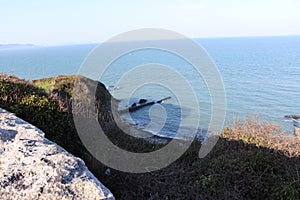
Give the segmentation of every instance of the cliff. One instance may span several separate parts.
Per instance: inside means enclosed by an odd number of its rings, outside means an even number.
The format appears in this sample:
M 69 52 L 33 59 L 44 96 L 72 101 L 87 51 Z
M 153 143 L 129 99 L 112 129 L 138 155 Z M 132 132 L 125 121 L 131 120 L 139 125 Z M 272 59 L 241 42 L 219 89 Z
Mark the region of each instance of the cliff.
M 114 195 L 118 199 L 299 199 L 300 193 L 300 138 L 285 134 L 277 125 L 266 123 L 262 123 L 256 118 L 250 118 L 234 121 L 232 126 L 225 128 L 213 150 L 204 159 L 199 159 L 198 154 L 201 145 L 200 141 L 194 141 L 190 147 L 180 158 L 170 165 L 162 169 L 153 172 L 137 174 L 133 173 L 127 173 L 110 168 L 110 174 L 105 173 L 107 167 L 92 156 L 81 142 L 73 123 L 73 116 L 70 112 L 70 93 L 74 84 L 75 76 L 60 76 L 29 82 L 23 81 L 16 77 L 0 74 L 0 107 L 15 113 L 19 117 L 33 124 L 44 132 L 46 138 L 58 144 L 74 155 L 83 159 L 89 169 Z M 77 88 L 85 96 L 93 95 L 87 88 L 97 83 L 97 89 L 93 97 L 96 101 L 97 112 L 92 117 L 97 116 L 98 121 L 108 138 L 119 147 L 134 152 L 151 152 L 162 147 L 158 144 L 151 144 L 140 138 L 134 138 L 123 132 L 116 125 L 116 121 L 111 114 L 111 96 L 101 83 L 83 78 L 81 87 Z M 7 176 L 3 174 L 0 179 L 7 182 L 22 178 L 22 176 Z M 85 106 L 74 105 L 78 108 L 78 113 L 84 113 Z

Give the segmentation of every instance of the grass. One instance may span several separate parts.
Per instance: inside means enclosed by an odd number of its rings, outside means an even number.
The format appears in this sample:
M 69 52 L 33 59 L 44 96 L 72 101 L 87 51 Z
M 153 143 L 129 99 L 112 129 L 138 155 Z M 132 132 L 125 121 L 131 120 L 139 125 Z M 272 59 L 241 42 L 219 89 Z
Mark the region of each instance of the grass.
M 61 89 L 63 85 L 64 86 L 70 89 L 68 92 L 71 96 L 72 90 L 72 85 L 74 85 L 74 81 L 75 81 L 76 77 L 75 75 L 71 75 L 65 76 L 66 75 L 61 75 L 59 76 L 46 78 L 35 80 L 32 81 L 33 85 L 35 85 L 35 86 L 43 89 L 47 92 L 49 93 L 54 90 Z
M 54 83 L 53 78 L 46 78 L 42 80 L 35 80 L 34 79 L 33 84 L 36 86 L 43 89 L 48 92 L 49 92 L 51 91 L 51 87 Z
M 300 193 L 300 178 L 299 174 L 300 166 L 300 141 L 299 137 L 289 136 L 282 131 L 277 125 L 260 122 L 259 118 L 251 117 L 235 121 L 232 127 L 226 127 L 223 131 L 218 142 L 211 152 L 203 159 L 198 159 L 198 152 L 201 146 L 200 142 L 194 141 L 188 150 L 177 160 L 167 167 L 157 171 L 139 174 L 134 174 L 122 172 L 111 169 L 111 175 L 104 174 L 107 167 L 95 159 L 83 146 L 74 127 L 70 110 L 60 108 L 70 106 L 69 96 L 74 80 L 74 76 L 61 76 L 54 78 L 40 80 L 29 83 L 15 77 L 0 75 L 0 107 L 16 113 L 20 117 L 34 124 L 46 133 L 46 137 L 56 142 L 70 152 L 83 159 L 88 167 L 101 182 L 110 189 L 117 199 L 299 199 Z M 149 152 L 162 146 L 148 143 L 144 140 L 131 137 L 124 133 L 115 125 L 114 120 L 110 113 L 110 95 L 102 84 L 98 84 L 96 98 L 99 105 L 98 121 L 104 129 L 108 137 L 121 148 L 136 152 Z M 66 96 L 68 99 L 59 99 Z M 61 105 L 61 101 L 66 102 Z M 111 126 L 106 126 L 107 122 Z

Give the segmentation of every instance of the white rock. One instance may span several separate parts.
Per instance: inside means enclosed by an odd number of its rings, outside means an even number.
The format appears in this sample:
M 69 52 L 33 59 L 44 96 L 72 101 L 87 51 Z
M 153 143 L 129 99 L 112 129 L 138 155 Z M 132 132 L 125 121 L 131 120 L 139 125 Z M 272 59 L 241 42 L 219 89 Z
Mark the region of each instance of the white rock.
M 97 179 L 87 168 L 82 160 L 72 155 L 56 144 L 44 138 L 44 133 L 32 125 L 18 118 L 12 114 L 0 108 L 0 199 L 61 199 L 100 199 L 113 200 L 114 198 L 111 192 L 101 183 Z

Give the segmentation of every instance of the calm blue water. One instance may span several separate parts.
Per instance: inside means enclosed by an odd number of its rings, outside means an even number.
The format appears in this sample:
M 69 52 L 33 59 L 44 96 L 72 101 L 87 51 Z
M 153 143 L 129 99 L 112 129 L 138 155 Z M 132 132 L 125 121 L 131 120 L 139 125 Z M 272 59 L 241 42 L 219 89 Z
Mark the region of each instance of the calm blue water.
M 300 115 L 300 109 L 298 95 L 300 88 L 300 36 L 289 37 L 263 37 L 241 38 L 223 38 L 201 39 L 195 40 L 203 46 L 215 62 L 223 78 L 227 99 L 227 124 L 236 117 L 241 118 L 247 115 L 257 115 L 265 121 L 278 124 L 287 131 L 292 132 L 293 128 L 291 122 L 284 121 L 284 115 L 293 114 Z M 90 51 L 97 46 L 94 44 L 83 45 L 48 47 L 41 47 L 0 50 L 0 72 L 11 74 L 30 80 L 62 74 L 76 74 L 81 64 Z M 211 105 L 208 92 L 202 79 L 193 72 L 188 63 L 181 59 L 169 53 L 152 50 L 145 50 L 132 53 L 124 56 L 113 63 L 101 79 L 107 85 L 116 85 L 120 89 L 113 91 L 116 95 L 122 91 L 122 86 L 117 83 L 121 76 L 133 66 L 148 63 L 159 63 L 171 66 L 188 78 L 197 92 L 197 96 L 200 103 L 200 111 L 201 117 L 200 128 L 206 130 L 209 122 Z M 168 96 L 173 97 L 162 105 L 166 110 L 167 122 L 159 134 L 171 136 L 178 127 L 178 123 L 182 118 L 176 97 L 173 93 L 157 85 L 147 85 L 136 90 L 129 103 L 132 103 L 140 98 L 144 98 L 156 100 Z M 151 107 L 147 107 L 131 115 L 134 123 L 146 128 L 150 121 L 148 114 Z

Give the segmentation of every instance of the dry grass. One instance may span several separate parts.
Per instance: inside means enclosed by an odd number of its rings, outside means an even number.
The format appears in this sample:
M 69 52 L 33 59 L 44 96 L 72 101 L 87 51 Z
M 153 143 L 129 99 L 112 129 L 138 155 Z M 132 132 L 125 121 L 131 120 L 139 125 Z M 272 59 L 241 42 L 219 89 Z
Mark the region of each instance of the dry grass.
M 8 75 L 1 73 L 0 74 L 0 81 L 3 82 L 8 82 L 21 83 L 25 83 L 25 82 L 24 80 L 12 75 Z
M 289 157 L 296 157 L 300 156 L 300 138 L 293 135 L 290 135 L 283 130 L 277 125 L 268 123 L 262 123 L 258 117 L 248 116 L 241 121 L 236 119 L 233 124 L 232 129 L 228 128 L 228 127 L 224 129 L 222 136 L 223 137 L 229 140 L 242 141 L 247 144 L 253 144 L 259 147 L 263 147 L 271 149 L 282 152 Z

